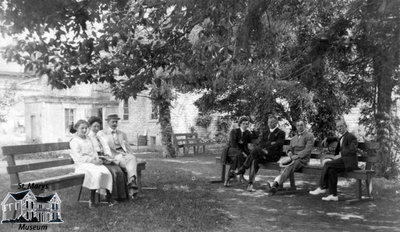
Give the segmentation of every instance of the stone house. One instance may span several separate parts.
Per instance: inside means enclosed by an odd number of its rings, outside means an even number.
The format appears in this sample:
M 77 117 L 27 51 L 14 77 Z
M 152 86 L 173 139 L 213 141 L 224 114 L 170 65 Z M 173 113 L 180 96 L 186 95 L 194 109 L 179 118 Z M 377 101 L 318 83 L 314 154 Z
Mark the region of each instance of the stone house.
M 126 100 L 115 100 L 107 84 L 80 84 L 69 89 L 57 90 L 47 85 L 47 77 L 38 78 L 26 73 L 0 71 L 0 86 L 3 91 L 14 85 L 16 103 L 9 110 L 6 123 L 0 123 L 0 135 L 3 144 L 40 143 L 67 141 L 73 136 L 68 132 L 71 125 L 80 119 L 87 119 L 91 116 L 98 116 L 103 119 L 103 125 L 106 124 L 104 120 L 108 114 L 118 113 L 121 119 L 119 128 L 127 133 L 131 144 L 138 145 L 138 139 L 141 135 L 150 146 L 161 146 L 161 138 L 160 127 L 158 123 L 158 111 L 149 98 L 146 91 L 138 95 L 137 99 L 130 98 Z M 190 132 L 191 127 L 195 127 L 195 120 L 198 114 L 198 108 L 193 104 L 199 95 L 177 93 L 177 99 L 172 103 L 171 114 L 174 133 Z

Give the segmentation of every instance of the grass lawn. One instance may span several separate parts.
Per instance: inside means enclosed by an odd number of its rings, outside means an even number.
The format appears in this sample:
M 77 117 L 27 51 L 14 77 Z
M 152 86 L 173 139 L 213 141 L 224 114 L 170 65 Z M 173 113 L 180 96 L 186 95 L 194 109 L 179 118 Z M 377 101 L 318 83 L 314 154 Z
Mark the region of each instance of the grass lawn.
M 147 166 L 143 173 L 143 183 L 145 187 L 136 200 L 111 206 L 104 204 L 92 209 L 88 209 L 88 204 L 76 201 L 78 195 L 79 187 L 65 189 L 57 191 L 62 201 L 62 216 L 64 224 L 48 225 L 48 231 L 400 231 L 400 188 L 397 182 L 376 181 L 375 195 L 376 199 L 372 201 L 346 205 L 343 201 L 337 202 L 322 202 L 319 197 L 310 196 L 306 191 L 314 187 L 319 177 L 296 175 L 297 184 L 300 190 L 295 193 L 279 193 L 274 196 L 268 196 L 262 189 L 252 193 L 244 191 L 246 186 L 235 182 L 231 188 L 225 188 L 220 184 L 213 184 L 209 182 L 210 178 L 217 178 L 220 172 L 220 167 L 215 162 L 214 155 L 206 155 L 173 159 L 162 159 L 155 153 L 138 155 L 147 160 Z M 355 189 L 352 181 L 341 179 L 339 183 L 339 189 L 342 199 L 350 198 L 355 196 Z M 0 182 L 0 196 L 5 196 L 9 190 L 9 176 L 1 169 Z M 259 188 L 266 180 L 271 181 L 278 172 L 274 171 L 261 170 L 258 183 L 255 187 Z M 18 231 L 18 225 L 0 225 L 0 231 Z M 40 175 L 51 175 L 55 173 L 67 172 L 71 170 L 50 170 Z M 84 189 L 82 199 L 89 200 L 89 191 Z M 28 174 L 27 177 L 36 178 Z

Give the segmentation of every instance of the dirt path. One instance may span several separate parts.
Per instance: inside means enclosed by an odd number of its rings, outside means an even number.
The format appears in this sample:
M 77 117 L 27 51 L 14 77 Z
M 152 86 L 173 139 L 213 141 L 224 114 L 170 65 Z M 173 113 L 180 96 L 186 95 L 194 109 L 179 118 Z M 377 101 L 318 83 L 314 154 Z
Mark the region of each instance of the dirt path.
M 227 225 L 226 230 L 232 231 L 400 231 L 400 193 L 379 189 L 375 200 L 348 205 L 342 200 L 355 198 L 355 189 L 351 180 L 341 179 L 339 182 L 340 202 L 323 202 L 320 197 L 310 196 L 307 191 L 315 187 L 318 177 L 297 174 L 296 181 L 299 191 L 288 193 L 279 193 L 274 196 L 270 196 L 260 188 L 260 183 L 264 184 L 266 180 L 272 181 L 277 171 L 260 170 L 258 183 L 255 187 L 260 189 L 252 193 L 245 191 L 246 184 L 233 183 L 232 187 L 226 188 L 219 184 L 212 184 L 207 181 L 213 178 L 218 178 L 220 171 L 220 166 L 216 164 L 213 156 L 196 157 L 172 159 L 153 159 L 159 162 L 166 162 L 180 171 L 184 171 L 194 179 L 199 180 L 199 184 L 213 192 L 217 198 L 223 201 L 224 208 L 220 209 L 226 215 Z M 150 164 L 154 160 L 148 159 Z

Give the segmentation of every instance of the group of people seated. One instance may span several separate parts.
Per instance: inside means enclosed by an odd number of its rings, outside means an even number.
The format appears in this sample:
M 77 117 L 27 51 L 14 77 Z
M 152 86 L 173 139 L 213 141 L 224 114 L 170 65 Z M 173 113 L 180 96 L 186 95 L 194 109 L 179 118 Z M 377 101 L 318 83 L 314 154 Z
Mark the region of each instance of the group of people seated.
M 250 120 L 246 117 L 241 117 L 238 122 L 239 128 L 231 130 L 228 146 L 222 155 L 222 162 L 231 164 L 224 186 L 229 187 L 233 178 L 238 175 L 241 182 L 245 181 L 243 176 L 246 170 L 249 169 L 249 178 L 247 188 L 248 191 L 254 191 L 253 186 L 260 164 L 281 161 L 281 157 L 285 155 L 283 148 L 285 140 L 285 132 L 278 128 L 278 120 L 276 116 L 269 116 L 268 121 L 269 130 L 265 131 L 260 137 L 255 131 L 249 129 Z M 334 137 L 330 137 L 323 140 L 323 146 L 334 141 L 338 141 L 335 151 L 335 155 L 332 160 L 325 162 L 322 171 L 318 188 L 308 193 L 315 195 L 330 193 L 321 200 L 328 201 L 338 201 L 337 191 L 338 173 L 345 172 L 358 169 L 357 153 L 357 140 L 355 136 L 347 131 L 347 126 L 343 119 L 336 122 L 336 128 L 341 136 L 340 138 Z M 300 120 L 296 122 L 296 134 L 292 138 L 286 154 L 289 159 L 285 165 L 280 175 L 275 178 L 271 185 L 268 181 L 267 183 L 270 194 L 275 194 L 280 186 L 296 171 L 308 164 L 314 144 L 314 135 L 306 129 L 306 124 L 304 120 Z M 247 144 L 252 143 L 258 140 L 254 149 L 250 150 Z
M 126 134 L 118 129 L 117 130 L 119 118 L 117 114 L 109 114 L 106 119 L 107 124 L 103 130 L 101 130 L 102 124 L 102 120 L 98 117 L 93 116 L 87 120 L 78 120 L 74 126 L 75 133 L 70 141 L 71 156 L 74 161 L 76 166 L 75 171 L 79 173 L 85 173 L 83 187 L 93 190 L 98 190 L 105 189 L 107 193 L 107 199 L 112 205 L 117 201 L 123 201 L 134 197 L 137 193 L 137 160 L 133 153 L 133 151 L 128 142 Z M 90 201 L 90 206 L 94 203 Z

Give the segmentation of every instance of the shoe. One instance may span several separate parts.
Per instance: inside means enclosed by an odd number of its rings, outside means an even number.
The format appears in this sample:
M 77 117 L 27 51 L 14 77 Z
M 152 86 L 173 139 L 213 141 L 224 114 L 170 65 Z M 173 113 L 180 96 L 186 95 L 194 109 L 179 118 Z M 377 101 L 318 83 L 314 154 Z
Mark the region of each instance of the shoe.
M 225 179 L 224 186 L 226 187 L 230 187 L 230 179 L 229 177 L 226 181 Z
M 230 170 L 228 176 L 228 178 L 233 178 L 237 177 L 236 172 L 234 170 Z
M 138 190 L 134 188 L 129 188 L 128 192 L 129 191 L 128 195 L 129 193 L 129 198 L 134 199 L 135 199 L 136 195 L 137 197 L 138 191 Z
M 133 176 L 131 181 L 129 182 L 127 186 L 128 186 L 128 188 L 138 189 L 138 188 L 136 180 L 136 176 Z
M 240 175 L 239 180 L 240 183 L 247 183 L 248 182 L 244 177 L 243 175 Z
M 309 191 L 309 194 L 314 195 L 318 195 L 323 194 L 327 192 L 327 189 L 323 189 L 319 187 L 318 188 L 312 191 Z
M 265 188 L 266 191 L 269 192 L 271 188 L 271 186 L 269 182 L 267 182 Z
M 269 191 L 273 196 L 277 191 L 277 188 L 273 186 L 272 186 Z
M 327 197 L 322 197 L 322 200 L 325 201 L 338 201 L 338 196 L 335 196 L 331 194 L 332 195 L 325 196 Z
M 278 190 L 279 185 L 278 182 L 274 181 L 274 182 L 271 187 L 269 191 L 273 196 Z
M 252 192 L 256 191 L 253 189 L 253 184 L 248 184 L 247 189 L 247 191 Z
M 241 167 L 242 168 L 237 169 L 239 170 L 234 171 L 235 175 L 243 175 L 245 173 L 246 169 Z
M 117 204 L 118 204 L 118 202 L 114 200 L 113 200 L 109 202 L 108 206 L 112 207 L 113 206 Z

